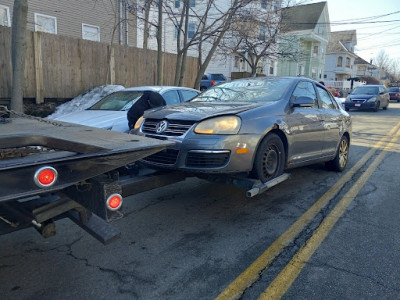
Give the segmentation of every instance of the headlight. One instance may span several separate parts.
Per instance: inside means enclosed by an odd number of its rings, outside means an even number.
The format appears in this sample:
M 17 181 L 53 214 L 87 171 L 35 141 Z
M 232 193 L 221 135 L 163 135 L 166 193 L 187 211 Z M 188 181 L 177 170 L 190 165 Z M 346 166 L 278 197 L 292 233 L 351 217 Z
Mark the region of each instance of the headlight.
M 135 130 L 139 129 L 142 124 L 143 123 L 145 119 L 144 119 L 142 115 L 137 121 L 135 124 L 134 129 Z
M 241 124 L 241 119 L 236 116 L 221 116 L 223 117 L 218 117 L 206 120 L 201 122 L 195 127 L 194 132 L 200 134 L 237 134 L 240 128 Z
M 367 102 L 375 102 L 376 101 L 376 97 L 373 97 L 369 99 L 368 98 Z

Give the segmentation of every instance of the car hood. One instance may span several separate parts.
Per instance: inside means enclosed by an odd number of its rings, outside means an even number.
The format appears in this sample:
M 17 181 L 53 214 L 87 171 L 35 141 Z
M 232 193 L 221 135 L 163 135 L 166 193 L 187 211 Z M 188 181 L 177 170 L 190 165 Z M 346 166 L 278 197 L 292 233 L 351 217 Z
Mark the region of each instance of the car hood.
M 96 110 L 84 110 L 67 114 L 66 114 L 56 118 L 55 120 L 67 122 L 99 128 L 107 129 L 111 129 L 123 132 L 127 132 L 128 130 L 127 111 L 118 111 Z M 127 130 L 119 130 L 115 129 L 116 126 L 121 127 L 120 125 Z
M 211 117 L 220 115 L 224 115 L 237 114 L 250 109 L 269 104 L 263 103 L 255 103 L 251 104 L 247 103 L 227 103 L 205 102 L 187 102 L 180 105 L 158 108 L 151 110 L 146 111 L 144 115 L 145 118 L 161 119 L 165 118 L 179 120 L 191 120 L 196 121 Z

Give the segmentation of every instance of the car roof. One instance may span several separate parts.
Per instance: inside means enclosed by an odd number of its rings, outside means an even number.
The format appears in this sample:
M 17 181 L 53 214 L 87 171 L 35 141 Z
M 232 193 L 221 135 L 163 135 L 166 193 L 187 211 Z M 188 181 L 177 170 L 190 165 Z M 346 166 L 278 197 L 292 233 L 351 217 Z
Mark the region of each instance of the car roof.
M 139 86 L 135 87 L 132 87 L 121 90 L 119 91 L 138 91 L 149 90 L 157 92 L 164 92 L 170 90 L 186 90 L 199 91 L 192 88 L 187 87 L 171 86 Z

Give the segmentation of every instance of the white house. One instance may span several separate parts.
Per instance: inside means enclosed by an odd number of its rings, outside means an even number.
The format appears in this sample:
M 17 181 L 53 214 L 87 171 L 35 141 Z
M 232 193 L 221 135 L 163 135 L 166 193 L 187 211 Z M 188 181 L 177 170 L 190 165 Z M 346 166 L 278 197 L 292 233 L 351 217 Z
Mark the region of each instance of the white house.
M 180 18 L 183 6 L 182 0 L 165 2 L 169 4 L 169 12 L 163 14 L 163 41 L 162 48 L 164 52 L 173 53 L 177 53 L 177 28 L 176 23 Z M 224 55 L 215 53 L 205 72 L 212 73 L 222 73 L 230 80 L 232 72 L 249 72 L 248 65 L 236 54 L 229 53 Z M 190 16 L 188 26 L 187 38 L 190 39 L 195 35 L 199 28 L 200 24 L 200 18 L 205 14 L 207 1 L 201 0 L 190 0 Z M 214 22 L 218 24 L 218 20 L 231 6 L 231 0 L 218 0 L 208 13 L 207 22 L 208 25 Z M 271 10 L 277 11 L 281 4 L 281 0 L 259 0 L 250 5 L 257 5 L 257 9 L 266 11 Z M 142 47 L 143 43 L 143 11 L 138 11 L 137 47 Z M 260 70 L 262 70 L 269 75 L 276 75 L 276 61 L 265 60 L 260 66 Z M 150 31 L 148 37 L 148 48 L 153 50 L 157 49 L 156 35 L 157 31 L 156 27 L 150 25 Z M 157 8 L 152 8 L 149 19 L 151 24 L 158 24 L 158 13 Z M 203 43 L 202 59 L 204 59 L 212 45 L 209 43 L 212 39 L 207 42 Z M 198 51 L 197 44 L 189 48 L 188 55 L 198 57 Z
M 331 34 L 327 49 L 325 65 L 324 80 L 325 82 L 336 81 L 347 81 L 348 78 L 356 77 L 357 70 L 354 63 L 356 58 L 359 57 L 354 53 L 354 49 L 357 44 L 356 30 L 350 30 L 346 31 L 331 32 Z

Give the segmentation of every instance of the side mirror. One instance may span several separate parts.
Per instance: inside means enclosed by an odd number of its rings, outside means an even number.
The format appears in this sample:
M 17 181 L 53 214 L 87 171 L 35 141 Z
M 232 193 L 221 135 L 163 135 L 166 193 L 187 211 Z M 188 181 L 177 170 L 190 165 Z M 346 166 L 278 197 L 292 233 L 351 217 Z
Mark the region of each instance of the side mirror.
M 313 107 L 315 103 L 315 100 L 309 97 L 305 96 L 299 96 L 292 102 L 292 106 L 295 107 Z

